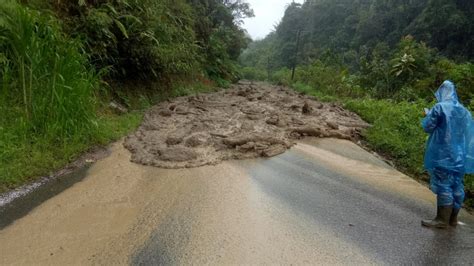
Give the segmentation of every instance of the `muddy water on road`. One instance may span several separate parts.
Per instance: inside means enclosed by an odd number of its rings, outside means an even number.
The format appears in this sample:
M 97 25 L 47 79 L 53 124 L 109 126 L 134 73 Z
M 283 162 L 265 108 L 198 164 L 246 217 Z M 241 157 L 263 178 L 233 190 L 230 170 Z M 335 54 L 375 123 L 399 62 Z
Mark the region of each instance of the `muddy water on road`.
M 300 143 L 287 153 L 267 160 L 229 161 L 218 165 L 189 169 L 168 170 L 134 164 L 129 161 L 130 153 L 119 143 L 112 146 L 110 156 L 97 162 L 88 170 L 85 178 L 65 191 L 49 199 L 22 218 L 0 231 L 0 264 L 46 264 L 50 265 L 79 264 L 229 264 L 242 263 L 265 264 L 378 264 L 386 262 L 410 263 L 408 255 L 419 258 L 419 262 L 437 262 L 423 257 L 430 257 L 433 246 L 425 245 L 437 237 L 432 231 L 423 230 L 419 225 L 419 214 L 430 214 L 434 198 L 427 189 L 397 172 L 350 142 L 326 139 Z M 454 239 L 444 235 L 435 244 L 445 243 L 449 240 L 465 246 L 458 258 L 465 256 L 462 252 L 469 252 L 469 232 L 461 228 L 463 237 Z M 386 227 L 387 219 L 395 223 L 396 227 Z M 464 214 L 462 221 L 472 222 L 472 218 Z M 366 199 L 373 207 L 361 206 Z M 449 258 L 450 253 L 442 257 Z
M 146 262 L 253 263 L 308 263 L 317 258 L 321 261 L 340 263 L 350 260 L 362 263 L 372 262 L 360 250 L 345 243 L 330 240 L 331 236 L 320 230 L 310 221 L 303 219 L 286 208 L 276 205 L 254 186 L 245 170 L 229 162 L 218 165 L 191 169 L 166 170 L 129 163 L 130 153 L 118 142 L 112 148 L 110 156 L 98 162 L 88 170 L 86 178 L 62 193 L 46 201 L 28 214 L 0 231 L 0 249 L 2 253 L 0 264 L 94 264 L 98 263 L 121 264 Z M 317 238 L 309 237 L 308 230 L 317 233 Z
M 173 211 L 167 214 L 162 224 L 153 230 L 150 238 L 134 252 L 131 263 L 135 265 L 206 264 L 228 265 L 233 264 L 308 264 L 318 261 L 333 264 L 338 264 L 351 262 L 363 264 L 376 262 L 359 248 L 335 238 L 317 223 L 269 197 L 257 186 L 244 167 L 238 167 L 230 164 L 211 172 L 206 171 L 206 177 L 198 176 L 200 187 L 189 190 L 189 198 L 174 206 Z M 246 167 L 252 167 L 252 163 L 245 162 Z
M 85 166 L 79 169 L 78 169 L 71 173 L 52 180 L 47 180 L 30 185 L 19 189 L 13 193 L 8 194 L 2 203 L 0 200 L 0 230 L 4 228 L 16 220 L 28 214 L 29 211 L 40 205 L 45 201 L 55 196 L 72 186 L 86 177 L 88 168 L 89 167 Z
M 93 258 L 97 251 L 121 233 L 128 230 L 138 213 L 138 209 L 133 202 L 133 191 L 138 184 L 143 171 L 142 169 L 128 162 L 128 156 L 117 143 L 112 149 L 112 154 L 97 163 L 87 171 L 87 177 L 64 192 L 48 200 L 33 210 L 26 216 L 18 220 L 0 232 L 0 248 L 3 254 L 0 259 L 0 264 L 49 264 L 84 263 Z

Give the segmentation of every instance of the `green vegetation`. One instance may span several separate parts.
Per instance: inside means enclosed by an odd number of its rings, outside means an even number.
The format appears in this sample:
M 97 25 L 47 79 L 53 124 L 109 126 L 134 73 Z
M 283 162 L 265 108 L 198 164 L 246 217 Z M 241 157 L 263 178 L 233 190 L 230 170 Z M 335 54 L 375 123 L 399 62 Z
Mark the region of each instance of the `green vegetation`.
M 99 81 L 98 76 L 91 70 L 87 68 L 87 58 L 79 52 L 80 44 L 76 41 L 66 38 L 61 32 L 57 21 L 53 18 L 21 6 L 12 1 L 5 1 L 0 6 L 0 75 L 2 79 L 0 105 L 2 115 L 0 119 L 0 165 L 0 190 L 19 183 L 21 179 L 33 174 L 44 173 L 45 169 L 69 159 L 72 154 L 82 151 L 98 127 L 93 92 L 97 88 Z
M 337 53 L 331 53 L 306 63 L 297 64 L 294 78 L 292 81 L 290 68 L 286 66 L 276 69 L 272 69 L 268 66 L 259 64 L 251 65 L 245 59 L 248 54 L 253 54 L 253 49 L 260 50 L 259 44 L 251 44 L 249 49 L 244 52 L 241 58 L 243 66 L 242 73 L 245 78 L 262 78 L 266 80 L 288 84 L 295 82 L 301 82 L 307 84 L 331 94 L 338 94 L 353 97 L 368 96 L 379 99 L 386 99 L 414 101 L 419 99 L 432 100 L 434 91 L 444 79 L 451 79 L 456 83 L 460 97 L 466 105 L 470 105 L 470 101 L 474 95 L 474 64 L 468 61 L 458 62 L 443 56 L 425 44 L 416 40 L 411 36 L 406 36 L 401 39 L 397 46 L 392 49 L 383 44 L 378 45 L 368 54 L 359 58 L 354 66 L 349 65 L 339 58 Z M 261 73 L 270 73 L 265 76 Z
M 206 77 L 219 81 L 235 78 L 235 61 L 249 41 L 240 27 L 242 18 L 253 15 L 248 5 L 240 1 L 204 0 L 165 0 L 161 1 L 145 0 L 136 0 L 64 1 L 30 1 L 36 6 L 46 7 L 55 11 L 57 15 L 65 24 L 65 31 L 71 36 L 83 40 L 85 52 L 90 58 L 91 63 L 99 70 L 106 71 L 108 77 L 123 80 L 158 80 L 165 83 L 172 83 L 172 80 Z
M 106 144 L 121 137 L 138 126 L 141 119 L 143 109 L 164 98 L 209 90 L 217 85 L 224 86 L 237 77 L 237 57 L 249 41 L 240 26 L 242 18 L 253 15 L 249 6 L 241 1 L 201 0 L 154 1 L 150 0 L 78 0 L 74 1 L 38 0 L 17 1 L 13 0 L 0 0 L 0 112 L 0 192 L 13 188 L 63 166 L 93 146 Z M 133 110 L 123 115 L 114 114 L 108 103 L 113 100 Z
M 142 116 L 142 112 L 137 111 L 120 116 L 112 114 L 108 114 L 100 115 L 97 120 L 98 127 L 94 134 L 87 138 L 80 136 L 71 137 L 66 139 L 59 139 L 55 140 L 41 136 L 36 136 L 28 141 L 9 139 L 2 135 L 2 151 L 0 155 L 2 168 L 0 168 L 0 191 L 5 191 L 32 180 L 36 177 L 49 174 L 51 170 L 60 168 L 74 160 L 78 155 L 87 151 L 93 146 L 107 144 L 112 140 L 116 140 L 137 127 L 141 121 Z M 9 134 L 12 132 L 5 132 Z
M 466 0 L 419 0 L 415 1 L 397 0 L 366 0 L 362 1 L 322 0 L 308 0 L 303 4 L 293 3 L 288 6 L 283 18 L 272 34 L 250 46 L 252 48 L 242 54 L 243 63 L 252 66 L 267 66 L 269 61 L 272 68 L 291 67 L 297 61 L 304 64 L 310 63 L 316 59 L 332 57 L 341 61 L 352 70 L 360 64 L 360 58 L 369 56 L 377 46 L 379 51 L 389 51 L 397 46 L 400 41 L 404 36 L 411 35 L 418 41 L 438 50 L 444 56 L 456 59 L 474 59 L 473 25 L 474 2 Z M 299 54 L 295 59 L 295 55 L 298 32 L 300 32 Z
M 473 58 L 474 44 L 471 37 L 474 32 L 474 2 L 449 0 L 396 1 L 388 0 L 351 1 L 311 0 L 301 4 L 293 3 L 289 5 L 282 20 L 275 30 L 264 39 L 252 42 L 240 58 L 244 78 L 263 80 L 290 86 L 299 91 L 313 95 L 324 101 L 339 101 L 373 125 L 363 136 L 371 148 L 394 161 L 397 166 L 408 174 L 426 179 L 423 167 L 424 148 L 427 136 L 421 128 L 422 109 L 434 105 L 434 92 L 444 80 L 449 79 L 455 82 L 462 102 L 472 110 L 474 106 L 474 69 Z M 466 185 L 472 201 L 474 194 L 474 177 L 467 176 Z M 292 66 L 296 66 L 296 73 L 292 80 Z
M 28 138 L 27 134 L 33 132 L 37 134 L 62 137 L 75 135 L 84 130 L 89 131 L 94 125 L 94 104 L 93 91 L 98 85 L 98 78 L 94 71 L 87 69 L 87 58 L 79 52 L 80 46 L 77 41 L 67 39 L 61 32 L 57 21 L 51 17 L 42 15 L 38 12 L 24 8 L 10 1 L 0 5 L 0 35 L 1 59 L 0 74 L 2 78 L 2 102 L 0 106 L 3 114 L 11 114 L 2 116 L 2 125 L 9 125 L 8 129 L 15 126 L 15 137 L 22 138 Z

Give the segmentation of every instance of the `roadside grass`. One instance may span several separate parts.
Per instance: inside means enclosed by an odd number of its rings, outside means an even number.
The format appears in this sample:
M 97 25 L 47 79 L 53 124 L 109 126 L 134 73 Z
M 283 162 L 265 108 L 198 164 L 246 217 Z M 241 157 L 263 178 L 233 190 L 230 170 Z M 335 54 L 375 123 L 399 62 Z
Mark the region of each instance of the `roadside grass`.
M 121 137 L 137 127 L 141 121 L 142 115 L 141 111 L 135 111 L 124 115 L 104 114 L 99 116 L 97 125 L 97 130 L 90 134 L 65 139 L 51 138 L 44 138 L 44 136 L 33 136 L 27 139 L 6 139 L 5 134 L 0 137 L 0 142 L 4 143 L 9 142 L 0 153 L 0 187 L 0 193 L 13 189 L 28 182 L 32 181 L 41 176 L 49 175 L 53 171 L 61 168 L 74 160 L 81 154 L 87 151 L 92 147 L 99 145 L 104 145 Z
M 47 176 L 77 159 L 80 155 L 97 146 L 104 146 L 125 136 L 136 129 L 140 125 L 145 111 L 155 103 L 171 98 L 199 93 L 211 92 L 217 90 L 214 84 L 196 81 L 192 82 L 179 82 L 171 88 L 165 89 L 160 89 L 154 86 L 151 90 L 143 85 L 138 86 L 134 91 L 128 85 L 123 88 L 124 93 L 120 95 L 119 100 L 123 101 L 132 111 L 121 115 L 116 114 L 105 105 L 111 100 L 110 96 L 101 96 L 97 112 L 96 125 L 93 130 L 83 131 L 81 135 L 65 138 L 57 136 L 53 137 L 46 135 L 31 135 L 27 138 L 23 138 L 16 133 L 15 128 L 11 127 L 6 130 L 0 126 L 0 176 L 0 193 L 13 189 L 37 179 L 42 176 Z
M 0 5 L 0 108 L 2 115 L 0 122 L 4 127 L 15 127 L 15 134 L 28 139 L 31 135 L 56 136 L 63 138 L 74 137 L 92 129 L 95 121 L 95 100 L 94 93 L 99 85 L 99 75 L 89 67 L 86 55 L 81 53 L 82 45 L 78 40 L 68 38 L 62 33 L 60 22 L 51 15 L 30 9 L 12 0 L 2 0 Z
M 380 100 L 368 98 L 364 98 L 356 99 L 352 98 L 335 96 L 315 89 L 307 85 L 298 83 L 291 86 L 297 91 L 317 97 L 319 100 L 329 102 L 341 102 L 347 109 L 356 113 L 372 125 L 363 134 L 363 138 L 367 143 L 371 149 L 386 157 L 392 161 L 396 167 L 406 174 L 425 181 L 428 181 L 428 176 L 423 167 L 423 161 L 426 141 L 429 136 L 423 132 L 421 127 L 422 113 L 423 108 L 433 104 L 422 100 L 414 102 L 398 102 L 387 100 Z M 474 207 L 474 175 L 467 175 L 465 179 L 465 184 L 467 192 L 466 206 Z
M 395 162 L 397 166 L 410 173 L 419 177 L 424 176 L 423 161 L 425 145 L 428 135 L 421 129 L 422 109 L 428 105 L 424 102 L 418 102 L 414 103 L 402 102 L 397 103 L 387 100 L 362 99 L 360 100 L 345 100 L 344 104 L 346 108 L 360 115 L 366 121 L 373 125 L 372 127 L 365 131 L 363 137 L 369 144 L 371 148 L 380 153 L 386 155 Z
M 73 155 L 86 149 L 90 143 L 96 142 L 95 132 L 100 132 L 96 114 L 97 100 L 95 93 L 99 86 L 99 75 L 88 67 L 87 57 L 81 53 L 82 46 L 79 41 L 67 37 L 62 33 L 60 23 L 51 15 L 30 9 L 12 0 L 2 0 L 0 4 L 0 166 L 0 191 L 19 185 L 30 177 L 42 174 L 48 170 L 70 160 Z

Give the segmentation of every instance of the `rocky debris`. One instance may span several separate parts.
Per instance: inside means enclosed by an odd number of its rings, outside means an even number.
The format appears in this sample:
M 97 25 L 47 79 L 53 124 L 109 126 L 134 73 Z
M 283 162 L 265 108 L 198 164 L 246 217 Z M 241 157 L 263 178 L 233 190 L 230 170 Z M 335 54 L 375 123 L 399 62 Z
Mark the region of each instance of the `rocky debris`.
M 177 145 L 181 143 L 183 140 L 183 138 L 181 137 L 175 136 L 171 136 L 166 140 L 166 144 L 170 145 L 169 146 L 173 145 Z
M 165 161 L 178 162 L 182 162 L 194 160 L 198 157 L 198 153 L 193 150 L 189 148 L 183 147 L 178 147 L 174 148 L 166 148 L 162 150 L 159 151 L 159 159 Z
M 328 121 L 326 122 L 327 126 L 328 126 L 332 129 L 338 130 L 339 129 L 339 125 L 337 123 L 330 121 Z
M 296 140 L 306 136 L 339 138 L 344 139 L 357 139 L 362 129 L 369 126 L 355 114 L 348 111 L 336 104 L 324 104 L 309 96 L 303 95 L 285 87 L 242 81 L 228 89 L 212 93 L 177 98 L 154 106 L 145 115 L 143 123 L 137 131 L 126 138 L 124 146 L 132 152 L 132 162 L 166 168 L 196 167 L 211 164 L 216 164 L 224 160 L 275 156 L 283 153 L 294 145 Z
M 286 146 L 282 145 L 275 145 L 273 146 L 268 148 L 262 151 L 262 156 L 265 157 L 272 157 L 283 153 L 288 149 Z
M 163 110 L 162 110 L 158 112 L 159 114 L 160 115 L 166 117 L 170 117 L 172 115 L 172 111 L 168 110 L 169 109 L 165 109 Z
M 208 141 L 209 137 L 207 135 L 198 133 L 199 134 L 194 135 L 190 137 L 186 140 L 185 145 L 188 147 L 196 147 L 205 145 Z
M 311 114 L 312 112 L 312 107 L 307 103 L 309 102 L 305 102 L 305 103 L 302 109 L 302 113 L 305 114 Z

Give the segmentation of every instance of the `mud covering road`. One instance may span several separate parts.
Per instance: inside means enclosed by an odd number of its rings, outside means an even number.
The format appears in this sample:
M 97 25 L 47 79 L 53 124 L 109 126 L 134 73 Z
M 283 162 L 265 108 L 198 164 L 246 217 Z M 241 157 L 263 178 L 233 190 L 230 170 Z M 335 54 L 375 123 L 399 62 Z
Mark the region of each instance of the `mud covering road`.
M 335 104 L 322 103 L 309 96 L 300 94 L 288 88 L 260 83 L 241 82 L 228 89 L 217 92 L 177 98 L 157 105 L 147 112 L 140 128 L 126 139 L 124 146 L 132 152 L 132 161 L 141 164 L 169 168 L 195 167 L 216 164 L 224 160 L 275 156 L 284 152 L 295 144 L 295 140 L 308 136 L 353 139 L 357 137 L 361 129 L 369 126 L 356 115 Z
M 420 220 L 434 215 L 435 198 L 428 189 L 390 167 L 380 160 L 351 142 L 345 140 L 308 138 L 299 142 L 286 153 L 271 158 L 225 161 L 218 165 L 195 168 L 167 169 L 140 165 L 130 162 L 130 154 L 120 141 L 111 147 L 109 156 L 96 162 L 85 172 L 82 180 L 36 207 L 26 215 L 0 230 L 0 265 L 138 265 L 209 264 L 214 265 L 257 264 L 384 265 L 471 265 L 474 260 L 474 217 L 464 212 L 460 214 L 461 223 L 456 230 L 439 231 L 421 227 Z

